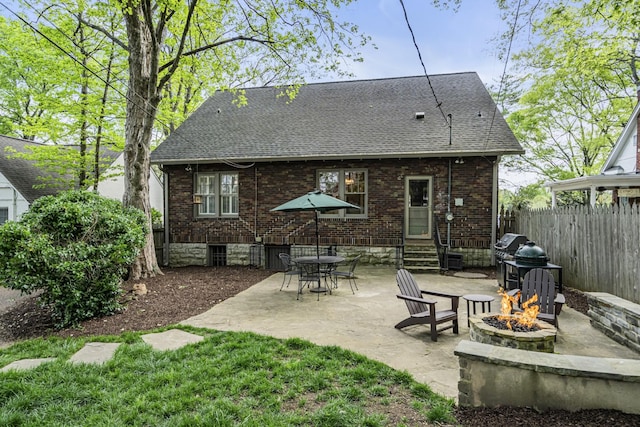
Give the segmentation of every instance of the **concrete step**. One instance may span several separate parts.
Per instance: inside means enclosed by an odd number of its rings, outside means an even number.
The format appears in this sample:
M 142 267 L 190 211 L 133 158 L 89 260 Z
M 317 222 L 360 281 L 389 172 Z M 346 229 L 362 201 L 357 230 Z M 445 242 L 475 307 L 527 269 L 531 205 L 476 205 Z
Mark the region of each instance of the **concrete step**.
M 404 268 L 408 271 L 412 273 L 420 274 L 421 273 L 439 273 L 440 271 L 440 267 L 438 266 L 409 266 L 405 265 Z

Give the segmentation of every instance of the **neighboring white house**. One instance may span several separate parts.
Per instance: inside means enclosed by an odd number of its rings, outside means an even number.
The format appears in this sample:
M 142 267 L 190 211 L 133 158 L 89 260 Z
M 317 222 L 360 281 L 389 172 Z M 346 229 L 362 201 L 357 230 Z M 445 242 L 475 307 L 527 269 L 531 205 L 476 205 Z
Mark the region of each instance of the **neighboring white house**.
M 118 200 L 122 200 L 124 192 L 124 176 L 122 172 L 124 169 L 124 155 L 122 152 L 105 172 L 106 175 L 118 174 L 114 177 L 106 179 L 98 183 L 98 193 L 106 197 Z M 161 181 L 155 173 L 151 171 L 149 182 L 149 194 L 151 207 L 164 214 L 164 203 L 163 186 Z
M 552 194 L 552 207 L 556 207 L 556 196 L 558 192 L 566 191 L 589 190 L 590 194 L 590 204 L 595 207 L 597 191 L 613 190 L 613 202 L 635 202 L 640 201 L 640 153 L 638 149 L 638 123 L 640 119 L 640 99 L 617 141 L 602 169 L 600 175 L 580 177 L 561 181 L 552 182 L 547 184 Z
M 10 220 L 18 220 L 24 212 L 28 211 L 30 204 L 39 197 L 56 194 L 60 190 L 49 186 L 42 188 L 35 188 L 47 174 L 37 167 L 30 161 L 13 157 L 7 152 L 7 148 L 21 152 L 25 152 L 27 146 L 40 146 L 41 144 L 21 139 L 0 135 L 0 224 Z M 121 201 L 124 193 L 123 158 L 121 153 L 112 164 L 104 173 L 109 175 L 114 174 L 119 175 L 108 179 L 98 185 L 98 193 L 104 196 Z M 149 185 L 150 189 L 151 206 L 163 214 L 163 192 L 162 185 L 156 174 L 152 172 Z
M 34 166 L 32 162 L 17 158 L 9 158 L 6 149 L 9 147 L 22 153 L 27 145 L 38 145 L 37 143 L 15 138 L 0 135 L 0 224 L 10 220 L 18 220 L 34 200 L 42 196 L 56 194 L 59 190 L 51 188 L 33 188 L 40 182 L 38 178 L 43 176 L 43 172 Z

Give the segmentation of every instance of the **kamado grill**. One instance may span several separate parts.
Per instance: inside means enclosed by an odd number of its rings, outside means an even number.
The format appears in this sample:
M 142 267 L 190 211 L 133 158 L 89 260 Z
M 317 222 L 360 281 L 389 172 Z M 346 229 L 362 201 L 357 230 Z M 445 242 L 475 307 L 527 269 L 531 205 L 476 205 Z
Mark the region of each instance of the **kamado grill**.
M 504 280 L 504 260 L 513 260 L 517 250 L 529 240 L 525 235 L 510 233 L 505 233 L 502 237 L 494 246 L 495 251 L 497 271 L 496 272 L 496 276 L 500 286 L 505 287 Z
M 557 271 L 556 289 L 561 293 L 563 288 L 562 281 L 562 267 L 558 265 L 550 263 L 550 259 L 542 248 L 538 246 L 532 241 L 526 240 L 526 242 L 518 248 L 510 259 L 502 259 L 499 269 L 497 277 L 499 284 L 504 288 L 510 290 L 520 287 L 521 280 L 526 273 L 532 269 L 536 268 L 540 268 Z
M 536 267 L 544 267 L 548 264 L 549 258 L 546 254 L 544 250 L 531 241 L 528 241 L 516 251 L 514 257 L 516 262 L 521 265 Z

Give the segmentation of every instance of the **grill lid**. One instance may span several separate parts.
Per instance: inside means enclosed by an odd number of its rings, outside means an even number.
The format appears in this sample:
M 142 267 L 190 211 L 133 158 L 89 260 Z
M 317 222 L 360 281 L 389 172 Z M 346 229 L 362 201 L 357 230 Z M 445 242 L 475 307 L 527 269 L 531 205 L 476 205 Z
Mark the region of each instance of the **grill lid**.
M 528 238 L 524 235 L 511 233 L 505 233 L 502 237 L 494 246 L 496 250 L 500 250 L 512 254 L 514 254 L 519 247 L 527 242 Z
M 536 243 L 532 241 L 528 241 L 516 251 L 515 256 L 516 263 L 535 266 L 544 266 L 548 263 L 549 259 L 543 249 L 535 244 Z

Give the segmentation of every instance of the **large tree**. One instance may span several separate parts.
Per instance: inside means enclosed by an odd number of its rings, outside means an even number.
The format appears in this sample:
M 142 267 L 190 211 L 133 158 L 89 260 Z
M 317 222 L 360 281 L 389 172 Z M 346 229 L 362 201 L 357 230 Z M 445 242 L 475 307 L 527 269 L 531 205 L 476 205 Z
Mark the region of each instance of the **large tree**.
M 283 84 L 283 95 L 294 96 L 298 84 L 309 78 L 341 73 L 343 61 L 360 59 L 356 48 L 368 41 L 353 24 L 337 22 L 334 18 L 337 9 L 353 0 L 155 0 L 113 0 L 106 2 L 91 0 L 65 0 L 54 3 L 36 0 L 22 4 L 27 9 L 26 18 L 38 18 L 32 26 L 42 28 L 38 36 L 48 35 L 47 43 L 54 41 L 63 52 L 56 52 L 59 58 L 71 57 L 75 59 L 72 73 L 60 73 L 73 87 L 75 102 L 67 102 L 68 109 L 76 112 L 78 126 L 74 135 L 82 144 L 93 136 L 97 145 L 105 132 L 102 126 L 118 122 L 118 117 L 108 113 L 108 107 L 115 103 L 109 99 L 120 92 L 116 89 L 121 82 L 117 74 L 122 59 L 126 59 L 127 70 L 124 135 L 125 175 L 124 205 L 141 209 L 150 217 L 149 189 L 150 155 L 154 142 L 177 126 L 202 100 L 218 89 L 227 89 L 243 85 Z M 151 276 L 159 272 L 150 232 L 145 248 L 131 269 L 131 278 Z M 97 80 L 103 83 L 102 89 L 89 83 Z M 246 101 L 238 91 L 239 105 Z M 97 119 L 100 125 L 91 125 Z
M 108 36 L 127 53 L 129 74 L 126 105 L 125 144 L 125 192 L 124 205 L 138 208 L 150 215 L 149 190 L 150 158 L 155 120 L 165 90 L 174 90 L 180 83 L 172 78 L 182 73 L 183 80 L 196 59 L 206 58 L 213 62 L 207 64 L 216 69 L 216 63 L 231 64 L 239 58 L 246 58 L 255 65 L 253 72 L 260 81 L 271 80 L 277 82 L 301 82 L 303 76 L 318 72 L 338 70 L 342 61 L 354 54 L 352 49 L 367 40 L 357 35 L 357 28 L 350 24 L 336 22 L 333 18 L 334 9 L 352 0 L 337 0 L 290 1 L 282 0 L 224 0 L 218 1 L 196 0 L 183 1 L 171 0 L 113 0 L 125 24 L 125 33 L 113 33 L 99 22 L 89 19 L 83 21 L 85 25 Z M 159 272 L 151 232 L 145 247 L 131 269 L 131 278 L 153 276 Z
M 103 155 L 106 150 L 120 151 L 124 144 L 124 102 L 112 102 L 124 86 L 122 78 L 117 79 L 124 69 L 125 60 L 116 60 L 114 43 L 104 35 L 87 30 L 78 17 L 85 14 L 82 4 L 69 4 L 66 9 L 51 7 L 47 9 L 47 17 L 31 25 L 26 21 L 0 19 L 0 132 L 43 143 L 39 146 L 31 146 L 27 152 L 13 154 L 33 161 L 42 169 L 50 172 L 55 179 L 43 180 L 42 185 L 70 188 L 88 188 L 106 177 L 103 172 L 113 159 Z M 102 14 L 104 26 L 115 26 L 114 19 Z
M 501 100 L 508 99 L 515 102 L 507 104 L 508 114 L 507 119 L 526 150 L 526 155 L 509 159 L 506 165 L 519 171 L 535 172 L 542 180 L 555 180 L 597 174 L 616 140 L 636 101 L 636 89 L 639 83 L 636 67 L 639 52 L 638 23 L 639 5 L 632 1 L 576 0 L 572 1 L 542 0 L 503 0 L 498 2 L 505 10 L 504 18 L 512 27 L 501 39 L 503 54 L 511 50 L 511 65 L 509 79 L 502 82 Z

